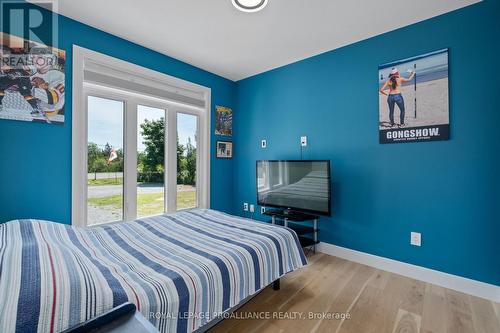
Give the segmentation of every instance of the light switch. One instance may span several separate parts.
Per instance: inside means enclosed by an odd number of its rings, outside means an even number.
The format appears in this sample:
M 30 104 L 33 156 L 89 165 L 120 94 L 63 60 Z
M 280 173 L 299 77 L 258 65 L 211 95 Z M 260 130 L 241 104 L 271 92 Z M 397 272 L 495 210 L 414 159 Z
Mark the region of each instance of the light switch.
M 420 247 L 421 245 L 421 233 L 415 232 L 411 232 L 411 239 L 410 241 L 411 245 L 418 246 Z

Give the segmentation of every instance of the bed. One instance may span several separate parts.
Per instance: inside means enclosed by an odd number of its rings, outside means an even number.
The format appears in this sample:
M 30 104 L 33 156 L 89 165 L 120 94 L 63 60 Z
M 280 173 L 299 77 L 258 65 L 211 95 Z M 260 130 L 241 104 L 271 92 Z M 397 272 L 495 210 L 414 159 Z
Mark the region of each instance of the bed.
M 0 332 L 58 332 L 100 315 L 125 302 L 132 302 L 143 315 L 161 332 L 186 332 L 201 331 L 220 318 L 222 313 L 233 308 L 285 274 L 306 265 L 306 260 L 296 235 L 291 229 L 248 220 L 211 210 L 197 209 L 133 221 L 86 228 L 81 228 L 38 220 L 17 220 L 0 224 Z

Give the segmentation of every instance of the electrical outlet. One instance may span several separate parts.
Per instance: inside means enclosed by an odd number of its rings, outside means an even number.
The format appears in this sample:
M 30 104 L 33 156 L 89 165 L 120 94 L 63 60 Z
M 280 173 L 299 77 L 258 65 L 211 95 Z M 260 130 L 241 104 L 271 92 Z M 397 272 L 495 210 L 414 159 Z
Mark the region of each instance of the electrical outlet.
M 415 232 L 411 232 L 411 237 L 410 241 L 411 245 L 418 246 L 420 247 L 421 245 L 421 233 Z
M 250 211 L 252 214 L 255 210 L 255 208 L 254 204 L 250 204 Z
M 267 140 L 263 139 L 262 141 L 261 139 L 261 147 L 263 148 L 267 148 Z
M 261 207 L 261 214 L 264 214 L 266 210 L 266 208 L 265 207 Z
M 301 136 L 300 142 L 302 147 L 308 146 L 307 145 L 307 136 Z
M 244 203 L 243 205 L 243 209 L 244 211 L 248 211 L 249 209 L 249 204 L 248 203 Z

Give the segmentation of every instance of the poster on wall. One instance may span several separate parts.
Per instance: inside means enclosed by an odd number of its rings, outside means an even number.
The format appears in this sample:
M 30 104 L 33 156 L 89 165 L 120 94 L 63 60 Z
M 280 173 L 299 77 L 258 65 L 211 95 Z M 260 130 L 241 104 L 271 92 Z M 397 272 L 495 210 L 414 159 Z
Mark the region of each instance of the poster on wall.
M 230 159 L 233 157 L 233 143 L 229 141 L 217 141 L 216 144 L 216 156 L 217 158 Z
M 232 121 L 233 113 L 232 109 L 225 107 L 220 106 L 216 106 L 216 123 L 215 134 L 218 135 L 228 136 L 232 136 Z
M 379 142 L 383 144 L 390 143 L 449 140 L 449 106 L 448 83 L 448 48 L 433 52 L 385 64 L 379 66 Z
M 64 51 L 54 48 L 48 47 L 43 44 L 23 39 L 15 36 L 0 32 L 0 55 L 1 59 L 0 74 L 0 119 L 4 119 L 59 124 L 64 123 L 65 84 L 64 68 L 66 55 Z

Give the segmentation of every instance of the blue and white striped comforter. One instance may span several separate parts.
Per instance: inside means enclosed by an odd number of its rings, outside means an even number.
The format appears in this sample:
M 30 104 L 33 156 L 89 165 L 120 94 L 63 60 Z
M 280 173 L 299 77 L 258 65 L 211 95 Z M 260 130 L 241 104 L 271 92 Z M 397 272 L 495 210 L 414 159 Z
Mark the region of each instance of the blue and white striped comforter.
M 232 307 L 288 272 L 295 270 L 307 263 L 295 233 L 289 229 L 250 221 L 215 211 L 199 209 L 124 223 L 88 228 L 81 228 L 35 220 L 17 220 L 0 225 L 0 332 L 58 332 L 99 315 L 127 301 L 135 303 L 140 311 L 162 332 L 190 332 L 202 326 L 224 311 Z

